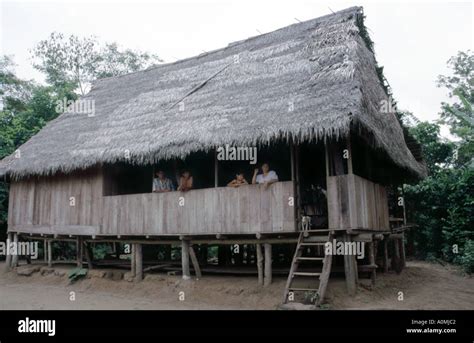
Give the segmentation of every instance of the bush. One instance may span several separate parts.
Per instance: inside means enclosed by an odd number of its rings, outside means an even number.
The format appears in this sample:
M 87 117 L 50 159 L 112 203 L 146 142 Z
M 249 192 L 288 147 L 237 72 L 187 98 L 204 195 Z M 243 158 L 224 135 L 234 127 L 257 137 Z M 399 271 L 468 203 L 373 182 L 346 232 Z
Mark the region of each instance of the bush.
M 474 170 L 468 168 L 444 169 L 433 174 L 416 185 L 407 187 L 405 193 L 409 221 L 419 225 L 410 235 L 414 242 L 414 246 L 418 257 L 434 259 L 440 258 L 449 262 L 460 264 L 468 271 L 472 271 L 474 212 Z M 458 251 L 453 248 L 456 244 Z
M 459 263 L 463 268 L 466 272 L 470 273 L 474 272 L 474 240 L 467 240 L 462 250 L 461 255 L 459 259 Z

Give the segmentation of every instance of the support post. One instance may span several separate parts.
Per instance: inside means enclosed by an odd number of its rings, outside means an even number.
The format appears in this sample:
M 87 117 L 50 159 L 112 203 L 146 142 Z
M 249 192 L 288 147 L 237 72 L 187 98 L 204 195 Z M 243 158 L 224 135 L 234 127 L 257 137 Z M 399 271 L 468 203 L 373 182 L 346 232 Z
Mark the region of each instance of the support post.
M 406 257 L 404 241 L 404 233 L 402 233 L 402 235 L 400 239 L 399 238 L 400 256 L 400 260 L 401 266 L 403 269 L 406 265 Z
M 7 254 L 6 257 L 5 269 L 6 271 L 10 270 L 12 262 L 12 256 L 11 254 Z M 7 245 L 9 245 L 12 241 L 12 233 L 8 233 L 7 238 Z
M 133 243 L 131 245 L 131 274 L 134 279 L 136 276 L 136 245 L 137 244 Z
M 190 275 L 189 260 L 190 259 L 189 254 L 189 242 L 186 240 L 182 240 L 182 247 L 181 251 L 182 263 L 182 277 L 185 281 L 190 279 Z
M 14 268 L 18 266 L 18 261 L 19 257 L 18 252 L 18 233 L 14 233 L 13 236 L 13 241 L 17 249 L 16 253 L 12 256 L 12 260 L 11 264 L 12 268 Z
M 85 253 L 85 257 L 87 262 L 88 268 L 89 270 L 93 269 L 92 256 L 92 252 L 88 243 L 87 242 L 83 242 L 83 248 Z
M 189 248 L 189 253 L 197 279 L 201 278 L 202 276 L 202 275 L 197 257 L 196 256 L 194 249 L 192 245 L 190 245 Z
M 357 266 L 356 261 L 354 255 L 344 255 L 344 265 L 346 284 L 347 290 L 350 296 L 355 295 L 357 288 Z M 351 242 L 351 236 L 345 233 L 343 237 L 344 242 Z
M 388 247 L 388 236 L 386 235 L 384 236 L 383 245 L 383 267 L 384 273 L 388 273 L 389 268 L 389 264 Z
M 376 270 L 375 251 L 375 241 L 371 241 L 373 242 L 368 242 L 369 258 L 369 262 L 372 267 L 371 272 L 371 280 L 372 286 L 375 286 L 376 280 Z
M 265 269 L 264 282 L 264 286 L 269 286 L 272 282 L 272 245 L 268 243 L 264 243 L 265 263 Z
M 263 257 L 261 244 L 256 244 L 257 265 L 258 277 L 258 284 L 262 286 L 264 285 L 263 263 L 264 258 Z
M 137 243 L 135 247 L 136 261 L 136 271 L 135 280 L 137 281 L 141 281 L 143 278 L 143 261 L 142 248 L 142 244 L 138 243 Z
M 215 188 L 219 187 L 218 186 L 218 166 L 217 149 L 215 150 L 214 167 L 215 184 Z
M 47 242 L 48 249 L 47 247 L 48 253 L 48 267 L 52 268 L 52 261 L 53 255 L 52 242 L 53 241 L 49 240 Z
M 402 267 L 400 255 L 400 238 L 394 235 L 392 235 L 393 246 L 394 254 L 391 261 L 392 267 L 396 272 L 398 275 L 401 271 Z
M 352 156 L 351 140 L 350 133 L 347 138 L 347 145 L 346 149 L 348 150 L 348 157 L 347 162 L 348 170 L 348 174 L 353 174 Z
M 47 241 L 45 238 L 43 241 L 43 258 L 45 263 L 47 263 L 48 259 L 48 246 Z
M 81 237 L 77 237 L 76 242 L 76 248 L 77 246 L 76 253 L 77 268 L 82 268 L 83 262 L 83 238 Z
M 393 238 L 394 250 L 395 257 L 397 261 L 398 262 L 400 258 L 399 242 L 399 238 Z

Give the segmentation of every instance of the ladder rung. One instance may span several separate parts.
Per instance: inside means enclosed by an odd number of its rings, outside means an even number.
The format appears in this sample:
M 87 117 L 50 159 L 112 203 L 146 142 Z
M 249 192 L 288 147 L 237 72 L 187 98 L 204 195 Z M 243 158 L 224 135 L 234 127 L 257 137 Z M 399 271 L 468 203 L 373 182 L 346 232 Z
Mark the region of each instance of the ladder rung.
M 307 243 L 302 243 L 299 245 L 304 246 L 323 246 L 327 243 L 323 242 L 309 242 Z
M 305 260 L 312 261 L 312 260 L 316 261 L 320 261 L 324 260 L 324 257 L 297 257 L 297 260 Z
M 322 273 L 308 272 L 294 272 L 293 275 L 302 276 L 320 276 L 321 274 Z
M 292 291 L 316 291 L 317 293 L 318 289 L 306 288 L 293 288 L 291 287 L 287 290 Z

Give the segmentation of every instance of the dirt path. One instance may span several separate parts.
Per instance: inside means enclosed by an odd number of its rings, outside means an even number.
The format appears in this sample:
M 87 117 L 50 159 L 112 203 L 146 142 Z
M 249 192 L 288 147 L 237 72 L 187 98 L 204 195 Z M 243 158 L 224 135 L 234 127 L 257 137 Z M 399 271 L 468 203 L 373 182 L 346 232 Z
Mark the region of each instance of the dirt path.
M 65 274 L 68 269 L 64 267 L 58 267 L 46 273 L 35 272 L 30 276 L 22 276 L 12 272 L 0 274 L 0 309 L 165 309 L 274 309 L 280 303 L 285 281 L 278 277 L 269 288 L 259 288 L 254 277 L 204 276 L 201 280 L 182 281 L 179 276 L 170 276 L 158 274 L 148 275 L 142 283 L 112 280 L 120 277 L 121 272 L 112 273 L 107 279 L 98 271 L 90 277 L 70 285 Z M 345 290 L 344 280 L 340 277 L 332 278 L 329 285 L 327 301 L 329 309 L 474 309 L 474 279 L 462 275 L 456 268 L 421 262 L 410 262 L 400 276 L 393 273 L 378 275 L 377 284 L 372 291 L 361 285 L 356 297 L 348 297 Z M 361 284 L 369 284 L 369 280 L 361 278 Z M 399 292 L 403 292 L 403 300 L 399 300 Z M 74 292 L 75 300 L 71 300 L 71 292 Z

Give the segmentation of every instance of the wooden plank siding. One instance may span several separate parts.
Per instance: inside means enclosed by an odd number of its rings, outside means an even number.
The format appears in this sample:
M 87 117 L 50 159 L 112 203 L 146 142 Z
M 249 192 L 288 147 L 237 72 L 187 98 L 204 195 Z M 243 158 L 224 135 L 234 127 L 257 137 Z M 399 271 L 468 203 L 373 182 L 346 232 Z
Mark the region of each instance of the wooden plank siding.
M 293 185 L 291 181 L 275 183 L 267 189 L 260 185 L 246 185 L 236 189 L 224 187 L 192 190 L 188 192 L 150 193 L 108 196 L 103 196 L 103 176 L 100 168 L 51 177 L 37 177 L 11 183 L 8 224 L 10 231 L 40 234 L 81 235 L 172 235 L 227 234 L 243 234 L 289 232 L 295 232 L 295 217 L 293 207 L 289 206 L 289 198 L 293 196 Z M 75 198 L 75 206 L 70 206 L 70 197 Z M 180 200 L 184 200 L 184 206 L 180 206 Z
M 328 215 L 329 229 L 334 230 L 362 230 L 385 231 L 389 230 L 389 223 L 388 200 L 386 190 L 384 186 L 370 181 L 354 174 L 345 174 L 347 175 L 329 176 L 327 179 Z

